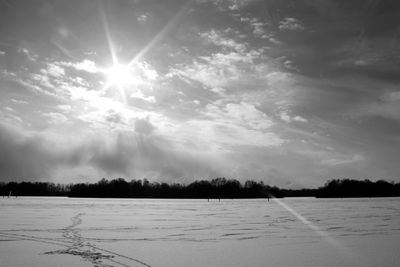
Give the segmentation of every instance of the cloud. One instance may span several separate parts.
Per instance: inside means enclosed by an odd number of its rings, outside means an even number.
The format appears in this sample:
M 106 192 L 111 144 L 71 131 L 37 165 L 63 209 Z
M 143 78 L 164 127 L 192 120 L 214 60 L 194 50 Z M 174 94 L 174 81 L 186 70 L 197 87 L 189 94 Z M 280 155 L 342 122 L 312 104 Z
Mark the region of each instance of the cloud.
M 297 116 L 293 117 L 293 119 L 294 121 L 303 122 L 305 123 L 309 121 L 307 119 L 300 116 Z
M 31 74 L 31 80 L 27 80 L 25 83 L 27 84 L 38 85 L 42 87 L 42 88 L 45 87 L 46 89 L 52 89 L 54 86 L 51 79 L 46 73 L 42 74 Z M 46 93 L 50 93 L 48 92 L 50 91 L 46 90 Z M 40 89 L 42 90 L 44 89 Z
M 291 116 L 289 115 L 287 110 L 284 110 L 279 113 L 280 118 L 287 123 L 290 123 L 294 121 L 299 122 L 305 123 L 309 121 L 307 119 L 302 117 L 298 115 L 294 116 Z
M 268 33 L 266 29 L 267 26 L 269 26 L 269 24 L 265 22 L 261 22 L 258 18 L 242 17 L 240 17 L 240 21 L 243 22 L 247 23 L 251 26 L 253 35 L 262 39 L 268 39 L 272 42 L 274 42 L 270 40 L 275 40 L 275 42 L 279 42 L 275 39 L 274 38 L 274 34 L 271 32 Z
M 258 1 L 256 0 L 197 0 L 198 3 L 206 3 L 210 2 L 212 3 L 220 9 L 223 10 L 238 11 L 253 2 Z
M 51 147 L 47 147 L 42 139 L 35 135 L 21 134 L 16 128 L 8 126 L 4 124 L 0 124 L 0 145 L 2 148 L 2 152 L 0 156 L 0 176 L 1 180 L 17 181 L 26 180 L 33 180 L 50 179 L 50 176 L 55 163 L 55 159 Z
M 16 114 L 15 110 L 12 109 L 8 107 L 4 107 L 3 110 L 5 111 L 0 110 L 0 117 L 2 121 L 10 123 L 15 125 L 19 125 L 23 123 L 23 121 L 21 117 Z
M 284 140 L 270 129 L 274 124 L 272 120 L 265 114 L 257 109 L 254 105 L 244 102 L 239 103 L 229 103 L 225 105 L 221 104 L 208 104 L 203 114 L 204 118 L 192 119 L 183 124 L 182 127 L 177 129 L 177 134 L 183 138 L 195 143 L 195 147 L 199 147 L 207 151 L 230 151 L 238 149 L 240 146 L 263 147 L 271 147 L 283 145 Z
M 355 155 L 348 156 L 344 156 L 340 158 L 332 158 L 321 160 L 321 164 L 326 165 L 334 166 L 339 165 L 346 164 L 350 164 L 358 162 L 364 160 L 364 158 L 363 156 L 359 154 L 355 154 Z
M 60 136 L 54 136 L 43 133 L 23 133 L 17 128 L 2 124 L 0 126 L 0 143 L 2 150 L 0 157 L 0 180 L 4 181 L 11 180 L 15 181 L 40 180 L 69 182 L 68 178 L 75 182 L 77 178 L 88 180 L 97 179 L 101 177 L 115 177 L 122 176 L 126 178 L 142 178 L 146 177 L 153 180 L 174 180 L 179 181 L 183 179 L 189 181 L 201 177 L 214 177 L 222 174 L 218 168 L 220 159 L 216 159 L 214 155 L 177 149 L 165 140 L 156 136 L 148 137 L 152 130 L 149 122 L 145 120 L 137 120 L 135 124 L 136 133 L 125 131 L 117 131 L 113 137 L 100 134 L 90 137 L 73 138 L 59 142 Z
M 215 105 L 208 105 L 207 110 L 205 114 L 210 117 L 220 121 L 225 121 L 229 123 L 235 123 L 245 125 L 253 129 L 258 130 L 264 130 L 269 128 L 274 124 L 267 115 L 256 109 L 254 105 L 244 102 L 242 102 L 237 104 L 233 103 L 228 103 L 225 107 L 221 108 Z
M 119 134 L 113 142 L 107 147 L 101 147 L 101 149 L 96 149 L 90 160 L 90 162 L 99 168 L 115 175 L 122 172 L 122 174 L 140 178 L 146 177 L 154 180 L 161 180 L 178 181 L 182 179 L 188 179 L 192 181 L 193 177 L 208 176 L 217 173 L 216 162 L 212 162 L 213 155 L 209 159 L 201 153 L 196 153 L 175 149 L 163 140 L 160 140 L 155 137 L 149 138 L 141 134 L 137 135 L 125 132 Z
M 135 131 L 138 133 L 140 133 L 145 135 L 149 135 L 154 131 L 155 127 L 149 122 L 148 118 L 146 119 L 138 119 L 136 120 L 134 125 L 135 127 Z
M 139 15 L 137 18 L 138 21 L 142 23 L 144 23 L 148 20 L 149 16 L 149 15 L 148 13 L 144 13 L 144 14 Z
M 290 17 L 286 17 L 285 19 L 279 22 L 279 28 L 280 30 L 295 31 L 303 31 L 306 29 L 304 25 L 303 25 L 301 21 L 295 18 Z
M 26 105 L 24 104 L 29 104 L 27 101 L 19 99 L 16 99 L 12 98 L 11 100 L 12 102 L 17 104 L 21 104 Z
M 210 54 L 198 57 L 192 64 L 186 64 L 171 69 L 170 75 L 176 75 L 195 80 L 211 88 L 221 88 L 232 86 L 239 83 L 246 83 L 251 75 L 251 71 L 257 68 L 259 66 L 254 64 L 254 61 L 262 56 L 264 51 L 263 49 L 248 49 L 244 43 L 240 43 L 230 38 L 224 36 L 226 33 L 218 31 L 212 30 L 209 32 L 201 34 L 201 36 L 211 43 L 218 46 L 220 50 Z
M 35 61 L 37 60 L 39 56 L 31 50 L 30 50 L 27 48 L 23 47 L 19 47 L 18 50 L 19 53 L 23 54 L 31 61 Z
M 137 90 L 137 91 L 131 94 L 130 96 L 131 98 L 135 98 L 143 100 L 150 103 L 155 103 L 157 102 L 154 96 L 153 95 L 147 96 L 145 96 L 141 90 Z
M 221 32 L 219 32 L 214 29 L 210 30 L 212 31 L 200 33 L 201 38 L 202 37 L 208 41 L 218 46 L 220 46 L 224 48 L 225 49 L 231 49 L 235 51 L 243 53 L 246 49 L 246 45 L 242 43 L 239 43 L 232 39 L 223 36 Z
M 385 93 L 379 98 L 369 102 L 361 105 L 353 109 L 353 113 L 350 115 L 354 115 L 358 117 L 379 117 L 396 120 L 400 121 L 400 91 L 390 91 Z
M 244 6 L 248 5 L 251 2 L 255 0 L 228 0 L 229 4 L 228 8 L 231 10 L 238 10 Z
M 71 105 L 65 104 L 67 105 L 58 105 L 57 108 L 66 113 L 69 113 L 70 112 L 72 108 Z
M 83 59 L 82 61 L 78 62 L 60 62 L 61 65 L 69 67 L 72 67 L 78 70 L 84 71 L 90 73 L 97 73 L 100 71 L 95 62 L 92 61 L 88 59 Z
M 57 78 L 61 77 L 65 75 L 65 70 L 61 67 L 53 63 L 51 63 L 47 65 L 47 69 L 42 69 L 41 72 L 46 75 L 50 75 Z
M 68 118 L 64 115 L 61 113 L 54 112 L 51 112 L 43 114 L 49 121 L 52 124 L 62 124 L 68 121 Z

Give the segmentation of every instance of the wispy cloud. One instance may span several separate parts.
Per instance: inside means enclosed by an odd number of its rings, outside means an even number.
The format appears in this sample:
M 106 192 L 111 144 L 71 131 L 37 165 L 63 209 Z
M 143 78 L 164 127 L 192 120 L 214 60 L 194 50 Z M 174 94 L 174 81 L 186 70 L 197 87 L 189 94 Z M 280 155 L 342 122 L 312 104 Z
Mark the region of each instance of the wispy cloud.
M 286 17 L 285 19 L 279 22 L 279 29 L 281 30 L 298 31 L 302 31 L 306 29 L 304 25 L 303 25 L 301 21 L 295 18 L 290 17 Z

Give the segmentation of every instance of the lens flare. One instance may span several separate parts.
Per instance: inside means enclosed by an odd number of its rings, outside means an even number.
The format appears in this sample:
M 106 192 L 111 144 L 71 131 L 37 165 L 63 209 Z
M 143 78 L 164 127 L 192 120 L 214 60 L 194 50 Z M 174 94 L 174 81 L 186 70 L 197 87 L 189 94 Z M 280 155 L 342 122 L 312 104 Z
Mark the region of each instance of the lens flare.
M 298 212 L 288 205 L 282 201 L 277 198 L 273 198 L 274 201 L 283 208 L 290 213 L 306 226 L 329 243 L 344 255 L 348 257 L 354 257 L 354 256 L 345 244 L 341 243 L 338 242 L 338 240 L 329 235 L 328 232 L 324 231 L 319 227 L 310 221 Z

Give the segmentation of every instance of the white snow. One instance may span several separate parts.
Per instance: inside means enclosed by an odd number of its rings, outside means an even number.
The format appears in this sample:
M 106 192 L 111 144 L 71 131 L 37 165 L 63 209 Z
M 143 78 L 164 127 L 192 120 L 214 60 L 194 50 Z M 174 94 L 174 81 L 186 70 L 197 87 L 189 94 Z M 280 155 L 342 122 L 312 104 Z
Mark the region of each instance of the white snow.
M 267 201 L 263 199 L 247 200 L 180 200 L 158 199 L 84 199 L 19 197 L 0 199 L 0 267 L 39 266 L 96 266 L 100 267 L 121 266 L 323 266 L 400 266 L 400 198 L 352 199 L 333 199 L 291 198 Z

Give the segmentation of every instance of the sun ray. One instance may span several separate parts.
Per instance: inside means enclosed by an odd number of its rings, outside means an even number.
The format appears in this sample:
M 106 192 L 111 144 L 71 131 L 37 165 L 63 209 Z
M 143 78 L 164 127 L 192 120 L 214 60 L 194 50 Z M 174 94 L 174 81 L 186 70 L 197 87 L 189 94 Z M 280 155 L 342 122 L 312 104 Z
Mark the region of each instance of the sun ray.
M 114 46 L 112 40 L 106 15 L 103 3 L 102 1 L 99 1 L 99 11 L 106 37 L 108 46 L 112 61 L 112 66 L 110 69 L 102 71 L 107 78 L 107 82 L 101 90 L 101 92 L 105 92 L 107 90 L 115 84 L 122 99 L 122 101 L 126 106 L 127 100 L 126 94 L 121 81 L 118 81 L 118 78 L 126 78 L 127 73 L 120 63 L 116 54 Z M 123 69 L 124 69 L 122 77 L 118 72 Z
M 118 64 L 118 60 L 116 55 L 114 46 L 112 40 L 109 28 L 108 22 L 104 8 L 103 2 L 101 1 L 99 1 L 99 8 L 100 14 L 104 29 L 107 41 L 113 64 Z
M 165 25 L 161 31 L 157 33 L 149 43 L 138 52 L 135 56 L 128 64 L 128 65 L 132 65 L 138 62 L 139 59 L 145 54 L 155 45 L 172 29 L 174 25 L 178 23 L 186 13 L 186 12 L 189 8 L 191 1 L 192 0 L 189 0 L 182 6 L 171 20 Z
M 106 37 L 108 46 L 112 61 L 112 67 L 100 71 L 106 76 L 107 80 L 100 92 L 104 92 L 113 87 L 117 88 L 119 93 L 120 94 L 124 104 L 127 104 L 127 98 L 125 90 L 125 85 L 131 84 L 135 81 L 135 77 L 133 76 L 131 71 L 134 65 L 137 64 L 141 57 L 156 45 L 178 22 L 186 13 L 192 0 L 188 0 L 178 11 L 172 19 L 164 26 L 162 30 L 155 35 L 150 42 L 139 51 L 132 59 L 129 63 L 125 65 L 121 64 L 116 54 L 110 31 L 105 9 L 102 0 L 99 4 L 99 11 Z

